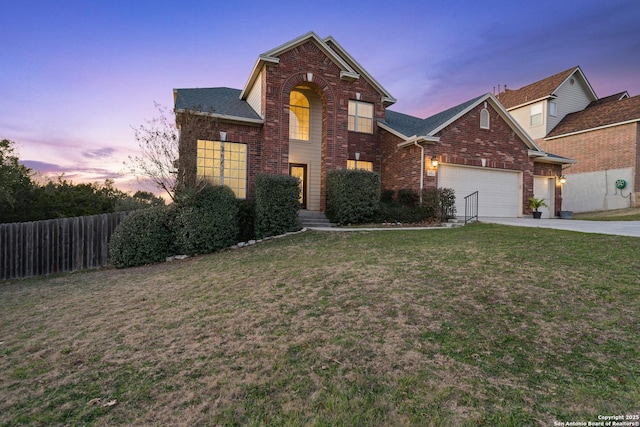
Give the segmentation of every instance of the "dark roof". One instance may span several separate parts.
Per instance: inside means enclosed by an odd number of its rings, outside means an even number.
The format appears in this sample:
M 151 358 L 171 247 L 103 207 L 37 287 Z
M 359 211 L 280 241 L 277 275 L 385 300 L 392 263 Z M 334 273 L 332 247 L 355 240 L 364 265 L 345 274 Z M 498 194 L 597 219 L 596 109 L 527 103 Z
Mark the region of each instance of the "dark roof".
M 591 102 L 587 107 L 587 108 L 603 104 L 609 102 L 618 101 L 629 97 L 629 95 L 627 91 L 622 91 L 624 92 L 617 93 Z
M 507 109 L 539 99 L 549 97 L 570 75 L 576 71 L 580 67 L 574 67 L 528 85 L 516 90 L 505 90 L 505 92 L 499 93 L 496 97 L 502 104 Z
M 455 117 L 485 95 L 482 95 L 424 119 L 422 119 L 390 110 L 386 110 L 386 119 L 381 122 L 400 133 L 408 137 L 413 136 L 426 136 L 431 134 L 435 130 Z
M 640 96 L 636 96 L 616 101 L 605 102 L 599 105 L 592 106 L 581 111 L 575 112 L 567 115 L 562 120 L 547 136 L 547 138 L 560 136 L 606 126 L 632 121 L 640 121 Z
M 232 116 L 241 118 L 261 120 L 261 118 L 246 101 L 240 99 L 241 90 L 224 87 L 216 88 L 204 88 L 176 89 L 175 110 L 190 110 L 226 116 Z

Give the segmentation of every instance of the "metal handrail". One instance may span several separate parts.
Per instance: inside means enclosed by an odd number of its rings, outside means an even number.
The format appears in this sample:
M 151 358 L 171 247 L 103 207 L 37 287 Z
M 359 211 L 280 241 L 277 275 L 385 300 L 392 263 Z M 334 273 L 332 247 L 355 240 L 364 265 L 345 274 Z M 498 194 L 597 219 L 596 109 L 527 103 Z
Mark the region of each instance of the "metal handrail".
M 476 192 L 470 194 L 464 198 L 465 200 L 465 226 L 469 222 L 474 221 L 472 220 L 478 221 L 478 191 L 474 191 Z

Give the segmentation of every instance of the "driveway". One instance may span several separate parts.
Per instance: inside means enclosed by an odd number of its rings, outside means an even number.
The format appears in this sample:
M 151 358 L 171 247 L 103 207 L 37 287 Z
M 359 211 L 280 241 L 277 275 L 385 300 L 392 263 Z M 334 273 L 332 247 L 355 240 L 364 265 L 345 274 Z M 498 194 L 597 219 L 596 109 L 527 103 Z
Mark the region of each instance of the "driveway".
M 522 218 L 496 218 L 482 217 L 478 220 L 482 222 L 524 227 L 532 227 L 558 229 L 587 233 L 593 233 L 640 237 L 640 221 L 593 221 L 560 219 L 544 219 Z

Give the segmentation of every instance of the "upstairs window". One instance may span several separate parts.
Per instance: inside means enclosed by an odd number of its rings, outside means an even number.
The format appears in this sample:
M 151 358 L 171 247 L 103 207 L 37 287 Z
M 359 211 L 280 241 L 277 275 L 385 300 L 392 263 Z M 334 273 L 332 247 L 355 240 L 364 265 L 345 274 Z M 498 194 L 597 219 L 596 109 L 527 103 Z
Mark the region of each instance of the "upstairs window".
M 354 170 L 360 170 L 373 171 L 373 162 L 368 161 L 356 160 L 348 160 L 347 163 L 347 169 Z
M 557 115 L 557 105 L 555 101 L 550 101 L 549 104 L 549 116 L 556 117 Z
M 480 113 L 480 128 L 485 129 L 489 129 L 490 127 L 490 118 L 489 111 L 485 108 L 483 108 Z
M 373 133 L 373 104 L 354 100 L 350 100 L 348 108 L 348 130 L 351 131 L 366 133 Z
M 231 188 L 237 197 L 242 199 L 246 198 L 247 174 L 247 144 L 217 141 L 197 140 L 197 177 L 215 185 L 225 185 Z
M 290 107 L 289 130 L 289 138 L 292 139 L 307 141 L 309 140 L 310 116 L 309 100 L 300 92 L 292 91 L 290 95 Z
M 534 126 L 541 125 L 543 120 L 542 113 L 542 104 L 540 103 L 530 107 L 530 126 Z

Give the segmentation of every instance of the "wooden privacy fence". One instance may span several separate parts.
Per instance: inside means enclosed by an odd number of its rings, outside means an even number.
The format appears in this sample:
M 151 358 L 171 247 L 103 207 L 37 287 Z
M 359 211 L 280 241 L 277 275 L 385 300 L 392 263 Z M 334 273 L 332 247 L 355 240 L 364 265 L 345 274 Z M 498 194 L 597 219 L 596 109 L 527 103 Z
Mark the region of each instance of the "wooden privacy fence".
M 33 222 L 0 224 L 0 280 L 29 277 L 54 273 L 69 272 L 84 269 L 105 266 L 109 263 L 108 243 L 115 228 L 127 214 L 126 212 L 115 213 L 90 216 L 58 219 Z

